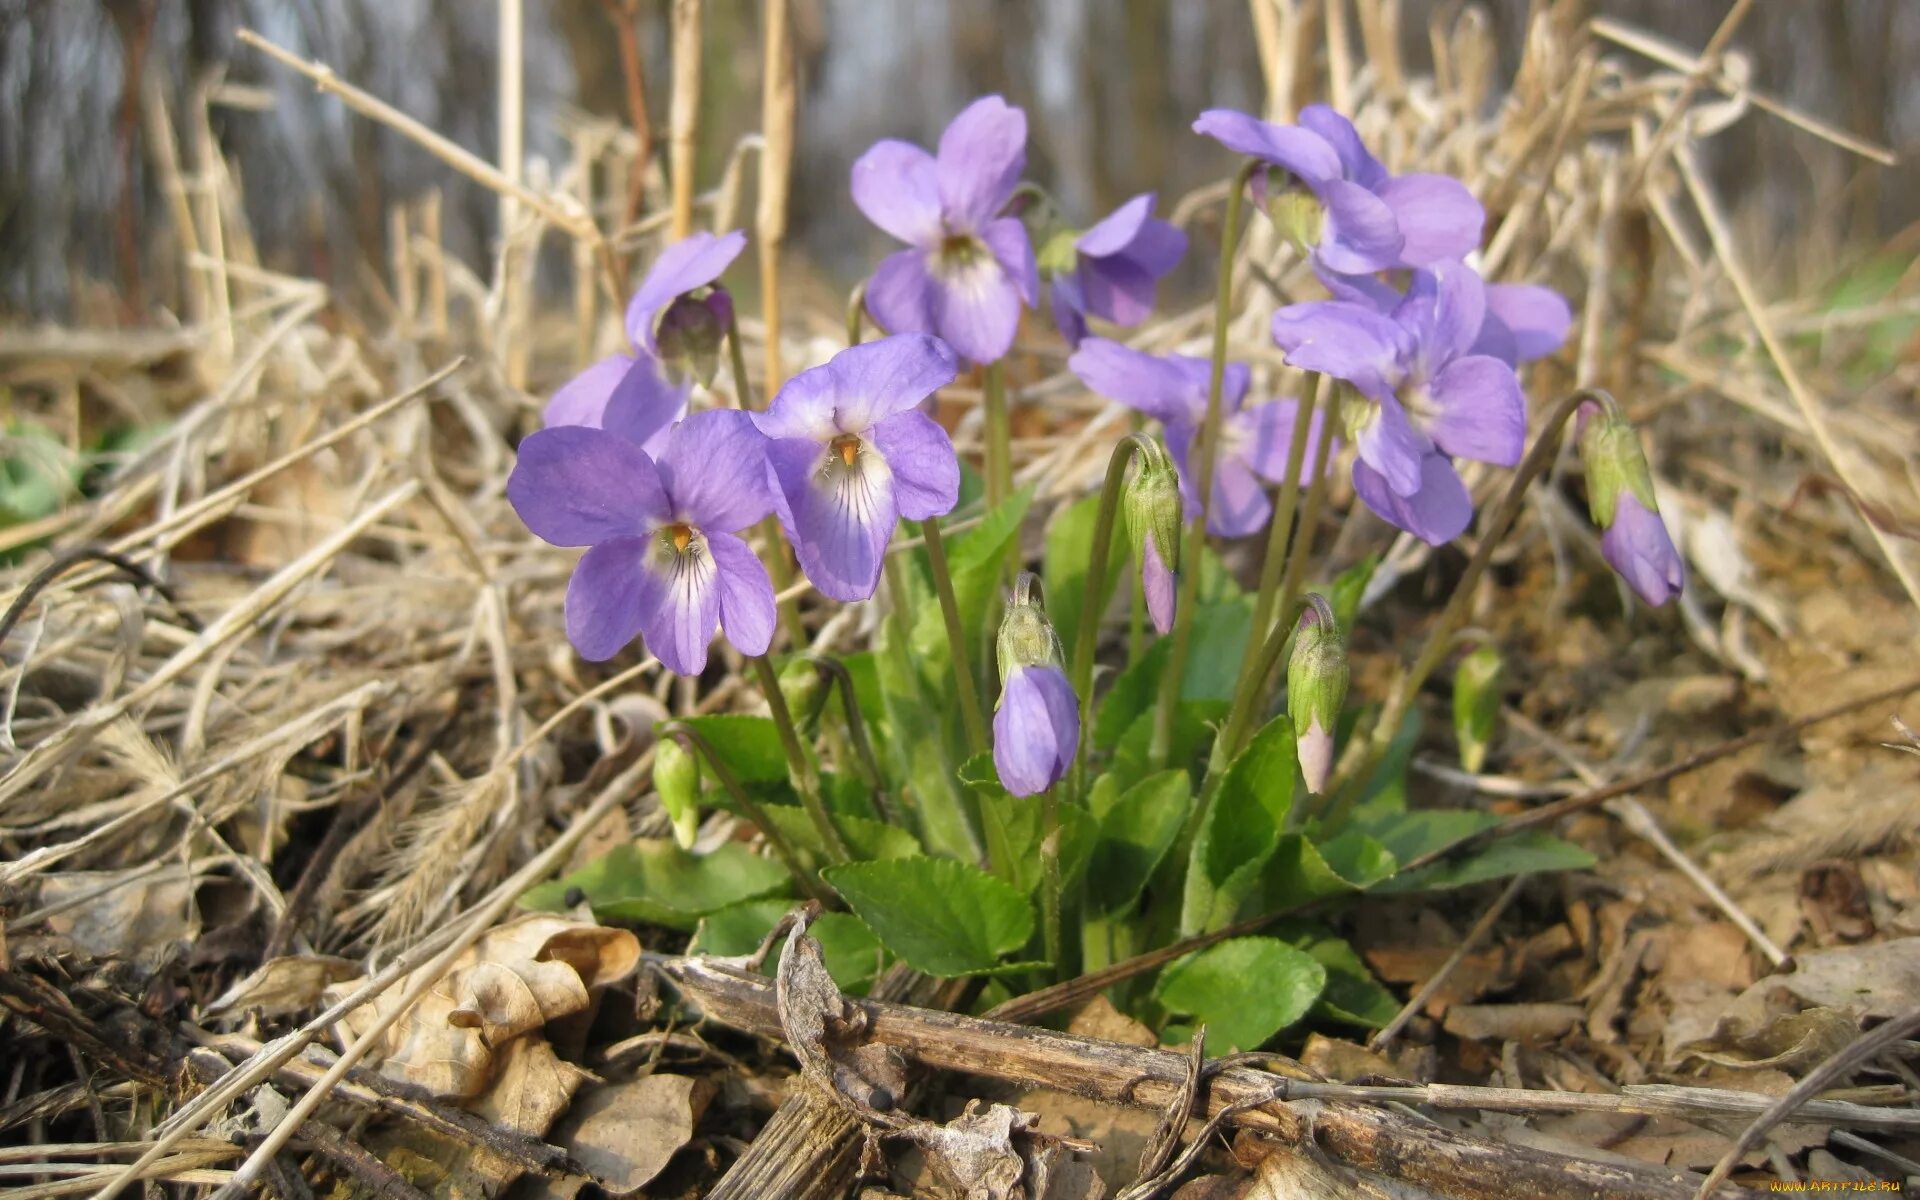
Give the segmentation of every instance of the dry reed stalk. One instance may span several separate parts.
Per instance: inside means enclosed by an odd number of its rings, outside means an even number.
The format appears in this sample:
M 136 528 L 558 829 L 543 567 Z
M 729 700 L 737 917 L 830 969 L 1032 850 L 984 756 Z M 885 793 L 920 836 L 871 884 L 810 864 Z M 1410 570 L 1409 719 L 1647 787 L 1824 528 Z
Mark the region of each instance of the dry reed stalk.
M 497 36 L 498 122 L 500 168 L 504 178 L 516 188 L 521 184 L 524 166 L 524 23 L 523 0 L 497 0 Z M 517 223 L 517 203 L 513 192 L 501 193 L 499 205 L 499 233 L 504 240 Z
M 702 33 L 703 19 L 702 0 L 671 0 L 671 28 L 672 86 L 669 111 L 670 165 L 672 195 L 671 237 L 677 241 L 692 233 L 699 108 L 703 59 Z
M 785 381 L 781 350 L 780 252 L 785 237 L 797 106 L 793 56 L 789 30 L 789 0 L 764 0 L 762 131 L 764 143 L 761 153 L 756 223 L 756 236 L 760 270 L 764 353 L 763 397 L 769 402 Z

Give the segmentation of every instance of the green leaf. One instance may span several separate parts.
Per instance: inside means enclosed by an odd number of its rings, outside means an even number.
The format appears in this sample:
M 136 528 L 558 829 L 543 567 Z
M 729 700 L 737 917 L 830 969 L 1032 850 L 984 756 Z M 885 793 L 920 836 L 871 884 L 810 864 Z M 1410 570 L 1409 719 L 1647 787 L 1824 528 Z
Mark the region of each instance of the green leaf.
M 775 924 L 796 906 L 790 899 L 761 899 L 732 905 L 709 914 L 700 920 L 686 953 L 738 958 L 756 951 Z M 769 972 L 778 948 L 768 959 Z
M 1210 1053 L 1255 1050 L 1280 1030 L 1304 1017 L 1327 985 L 1327 969 L 1311 955 L 1274 937 L 1246 937 L 1227 940 L 1171 965 L 1162 974 L 1156 991 L 1160 1004 L 1171 1013 L 1184 1014 L 1207 1026 L 1207 1046 Z
M 1199 607 L 1195 615 L 1187 670 L 1182 684 L 1181 699 L 1187 701 L 1230 701 L 1251 626 L 1251 600 L 1237 599 Z M 1102 749 L 1111 749 L 1142 712 L 1150 711 L 1156 704 L 1160 680 L 1171 652 L 1171 637 L 1156 640 L 1145 653 L 1122 673 L 1100 705 L 1095 722 L 1095 745 Z
M 1327 970 L 1327 982 L 1316 1009 L 1332 1018 L 1370 1028 L 1386 1026 L 1398 1013 L 1401 1004 L 1375 977 L 1349 943 L 1323 927 L 1303 922 L 1284 922 L 1270 929 L 1271 935 L 1310 955 Z
M 1407 862 L 1452 845 L 1498 824 L 1500 818 L 1476 810 L 1454 809 L 1422 809 L 1389 814 L 1381 818 L 1361 823 L 1361 828 L 1384 846 L 1397 862 Z
M 883 963 L 884 951 L 871 930 L 854 915 L 843 913 L 825 913 L 814 920 L 809 931 L 819 941 L 828 971 L 842 991 L 861 992 L 873 981 Z M 701 922 L 687 952 L 729 957 L 743 956 L 755 952 L 778 921 L 795 906 L 788 900 L 758 900 L 728 907 L 706 917 Z M 774 974 L 780 948 L 774 946 L 763 966 L 763 974 Z
M 1069 656 L 1074 652 L 1081 613 L 1104 614 L 1120 579 L 1130 568 L 1124 530 L 1117 510 L 1113 524 L 1107 574 L 1101 593 L 1089 603 L 1084 595 L 1100 498 L 1098 492 L 1058 511 L 1047 528 L 1043 564 L 1048 614 Z
M 1103 776 L 1094 783 L 1090 803 L 1099 814 L 1099 837 L 1092 854 L 1087 877 L 1087 898 L 1095 914 L 1119 914 L 1131 909 L 1183 828 L 1191 805 L 1191 781 L 1186 771 L 1176 769 L 1154 774 L 1122 792 L 1113 776 Z M 1103 795 L 1103 790 L 1114 795 L 1109 802 Z
M 1383 815 L 1406 811 L 1407 779 L 1412 752 L 1421 737 L 1422 721 L 1419 709 L 1411 710 L 1384 753 L 1379 764 L 1362 789 L 1360 802 L 1356 806 L 1353 817 L 1354 823 L 1363 827 Z M 1351 728 L 1342 740 L 1343 745 L 1357 730 Z M 1376 715 L 1371 712 L 1367 714 L 1370 721 Z
M 785 868 L 737 843 L 726 843 L 708 855 L 695 856 L 668 839 L 644 839 L 620 846 L 564 878 L 532 888 L 519 899 L 523 909 L 563 911 L 568 890 L 580 888 L 598 918 L 648 923 L 681 930 L 692 930 L 700 918 L 737 903 L 781 892 L 791 883 Z
M 1044 836 L 1044 811 L 1040 797 L 1015 797 L 998 788 L 980 793 L 982 825 L 993 873 L 1011 884 L 1024 895 L 1032 895 L 1042 880 L 1040 846 Z M 1079 806 L 1063 798 L 1057 803 L 1062 836 L 1059 851 L 1063 885 L 1070 886 L 1085 869 L 1097 837 L 1097 828 L 1091 817 Z
M 1554 836 L 1538 831 L 1527 831 L 1492 842 L 1485 850 L 1455 862 L 1443 861 L 1423 869 L 1395 877 L 1374 890 L 1384 893 L 1395 893 L 1444 890 L 1529 873 L 1583 869 L 1593 866 L 1596 860 L 1590 852 Z
M 1294 738 L 1291 724 L 1283 714 L 1262 727 L 1228 767 L 1196 835 L 1189 860 L 1180 925 L 1182 937 L 1215 930 L 1231 922 L 1277 848 L 1290 809 L 1295 775 Z
M 864 861 L 909 857 L 921 854 L 923 849 L 909 831 L 871 819 L 837 812 L 834 822 L 853 856 Z M 824 862 L 827 856 L 824 840 L 805 810 L 797 806 L 779 805 L 764 809 L 767 817 L 790 842 Z
M 954 860 L 918 857 L 846 864 L 830 868 L 822 874 L 875 933 L 883 945 L 919 972 L 945 977 L 987 972 L 998 967 L 1001 956 L 1024 947 L 1033 934 L 1035 919 L 1032 904 L 1010 884 L 971 865 Z
M 778 728 L 770 718 L 746 715 L 718 714 L 685 718 L 684 723 L 704 738 L 724 765 L 743 783 L 782 783 L 788 779 L 788 768 Z
M 1174 723 L 1167 760 L 1168 766 L 1190 766 L 1200 764 L 1220 725 L 1225 719 L 1230 707 L 1227 701 L 1184 701 L 1176 705 Z M 1145 778 L 1152 770 L 1150 749 L 1157 713 L 1151 708 L 1138 716 L 1113 748 L 1109 770 L 1129 786 Z
M 1284 912 L 1323 898 L 1362 891 L 1391 876 L 1396 868 L 1394 857 L 1382 844 L 1363 834 L 1351 832 L 1317 847 L 1299 832 L 1284 835 L 1265 873 L 1259 912 Z
M 15 421 L 4 426 L 4 438 L 11 443 L 0 460 L 0 528 L 49 516 L 77 495 L 85 464 L 60 438 L 38 423 Z
M 1351 631 L 1358 613 L 1360 601 L 1381 560 L 1379 554 L 1371 554 L 1344 571 L 1325 587 L 1324 592 L 1335 614 L 1339 629 Z

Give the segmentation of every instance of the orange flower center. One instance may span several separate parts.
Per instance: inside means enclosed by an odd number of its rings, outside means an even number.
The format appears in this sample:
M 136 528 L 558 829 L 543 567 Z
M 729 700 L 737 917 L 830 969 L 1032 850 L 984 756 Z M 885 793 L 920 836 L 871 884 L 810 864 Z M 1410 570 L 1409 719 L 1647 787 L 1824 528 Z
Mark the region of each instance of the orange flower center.
M 683 523 L 668 526 L 667 531 L 676 552 L 685 552 L 691 542 L 693 534 L 691 527 Z
M 850 468 L 854 466 L 862 446 L 861 440 L 855 435 L 843 435 L 834 439 L 831 445 L 831 450 L 838 455 L 843 465 Z

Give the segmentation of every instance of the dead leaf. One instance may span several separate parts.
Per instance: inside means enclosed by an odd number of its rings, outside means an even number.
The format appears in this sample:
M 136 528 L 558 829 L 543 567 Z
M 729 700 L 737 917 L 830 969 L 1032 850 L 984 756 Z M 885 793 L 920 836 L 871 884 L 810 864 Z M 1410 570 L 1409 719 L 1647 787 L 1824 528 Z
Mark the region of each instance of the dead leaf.
M 1261 1139 L 1257 1144 L 1264 1152 L 1253 1166 L 1253 1177 L 1238 1194 L 1235 1200 L 1434 1200 L 1433 1192 L 1378 1175 L 1362 1173 L 1331 1160 L 1309 1143 L 1294 1147 Z M 1239 1139 L 1235 1145 L 1235 1158 L 1240 1159 L 1256 1145 L 1249 1139 Z
M 867 1122 L 895 1130 L 908 1121 L 890 1112 L 906 1088 L 906 1062 L 894 1048 L 865 1042 L 867 1011 L 843 997 L 825 966 L 822 948 L 806 929 L 818 910 L 811 902 L 791 916 L 794 924 L 780 957 L 776 973 L 776 1002 L 784 1032 L 806 1078 Z
M 327 986 L 358 976 L 361 964 L 341 957 L 313 954 L 283 956 L 269 961 L 235 984 L 206 1008 L 204 1015 L 207 1019 L 255 1011 L 266 1017 L 291 1015 L 317 1005 Z
M 535 1136 L 543 1136 L 562 1112 L 566 1110 L 576 1089 L 593 1077 L 580 1068 L 559 1059 L 548 1042 L 540 1037 L 519 1037 L 505 1044 L 496 1054 L 494 1079 L 490 1088 L 468 1107 L 496 1124 Z
M 1393 1077 L 1399 1074 L 1395 1064 L 1387 1058 L 1353 1042 L 1314 1033 L 1310 1035 L 1300 1057 L 1301 1064 L 1330 1079 L 1346 1083 L 1364 1077 Z
M 1075 1012 L 1068 1025 L 1069 1034 L 1144 1047 L 1157 1047 L 1160 1041 L 1148 1026 L 1119 1011 L 1103 993 L 1097 996 Z
M 631 1196 L 656 1176 L 690 1139 L 714 1091 L 709 1081 L 685 1075 L 651 1074 L 627 1081 L 594 1087 L 581 1096 L 555 1131 L 552 1139 L 590 1172 L 599 1186 L 613 1196 Z
M 156 870 L 150 866 L 120 871 L 90 871 L 49 874 L 39 878 L 33 909 L 54 909 L 33 932 L 15 939 L 12 952 L 19 957 L 53 957 L 127 961 L 150 971 L 176 954 L 179 944 L 192 938 L 199 930 L 199 915 L 193 899 L 199 880 L 186 864 L 170 863 Z
M 591 989 L 625 978 L 638 963 L 639 945 L 633 934 L 547 915 L 531 915 L 489 932 L 455 960 L 445 975 L 384 1032 L 374 1053 L 383 1075 L 424 1088 L 443 1098 L 471 1099 L 480 1095 L 496 1077 L 498 1052 L 511 1041 L 551 1021 L 586 1009 Z M 349 1012 L 342 1022 L 348 1034 L 356 1037 L 389 1013 L 415 977 L 409 975 L 372 1002 Z M 343 995 L 348 984 L 335 984 L 328 996 Z
M 1026 1161 L 1012 1143 L 1015 1134 L 1030 1130 L 1035 1118 L 1004 1104 L 993 1104 L 982 1113 L 975 1102 L 970 1102 L 965 1113 L 942 1125 L 916 1121 L 905 1135 L 924 1150 L 939 1177 L 969 1200 L 1014 1200 L 1027 1171 Z

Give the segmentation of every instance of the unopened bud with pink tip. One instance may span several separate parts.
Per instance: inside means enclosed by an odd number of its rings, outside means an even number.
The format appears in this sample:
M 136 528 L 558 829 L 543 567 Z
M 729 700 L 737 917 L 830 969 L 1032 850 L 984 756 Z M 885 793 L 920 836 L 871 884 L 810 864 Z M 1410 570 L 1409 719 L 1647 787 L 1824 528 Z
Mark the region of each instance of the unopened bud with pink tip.
M 1348 688 L 1349 672 L 1345 642 L 1328 601 L 1317 593 L 1307 595 L 1308 608 L 1301 615 L 1288 668 L 1288 712 L 1295 731 L 1297 759 L 1309 790 L 1317 795 L 1323 791 L 1333 764 L 1334 734 Z

